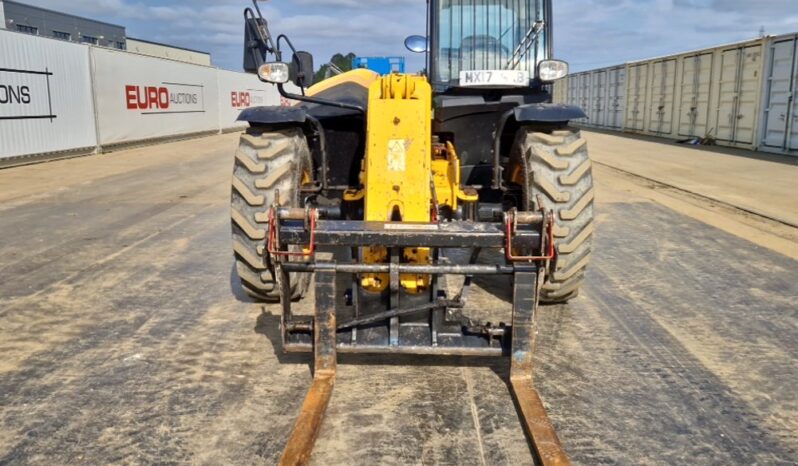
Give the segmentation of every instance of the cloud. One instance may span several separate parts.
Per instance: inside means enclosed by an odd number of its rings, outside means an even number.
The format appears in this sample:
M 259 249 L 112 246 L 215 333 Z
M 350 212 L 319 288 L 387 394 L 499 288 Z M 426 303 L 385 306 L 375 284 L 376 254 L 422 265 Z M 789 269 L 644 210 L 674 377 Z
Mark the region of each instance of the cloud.
M 294 4 L 316 7 L 323 7 L 327 6 L 365 9 L 372 8 L 376 6 L 391 5 L 395 5 L 398 3 L 409 4 L 420 3 L 420 0 L 406 0 L 399 2 L 396 0 L 316 0 L 294 0 Z
M 798 31 L 798 9 L 792 0 L 571 0 L 566 2 L 554 2 L 555 51 L 557 56 L 570 61 L 575 71 L 699 48 L 755 37 L 762 26 L 768 34 Z M 406 51 L 403 46 L 404 37 L 425 31 L 425 0 L 273 0 L 260 4 L 274 35 L 286 33 L 298 48 L 312 52 L 320 65 L 336 52 L 354 52 L 360 55 L 405 55 L 413 71 L 422 67 L 423 57 Z M 243 43 L 243 9 L 251 4 L 245 0 L 38 0 L 26 0 L 32 4 L 124 25 L 131 36 L 211 51 L 215 64 L 226 68 L 240 69 Z
M 764 8 L 753 15 L 753 11 L 760 8 L 760 2 L 737 0 L 581 0 L 577 2 L 555 2 L 555 49 L 558 56 L 571 62 L 575 71 L 622 63 L 626 61 L 670 54 L 753 38 L 758 35 L 760 27 L 764 27 L 767 33 L 782 33 L 797 30 L 798 18 L 791 0 L 765 0 L 771 10 Z

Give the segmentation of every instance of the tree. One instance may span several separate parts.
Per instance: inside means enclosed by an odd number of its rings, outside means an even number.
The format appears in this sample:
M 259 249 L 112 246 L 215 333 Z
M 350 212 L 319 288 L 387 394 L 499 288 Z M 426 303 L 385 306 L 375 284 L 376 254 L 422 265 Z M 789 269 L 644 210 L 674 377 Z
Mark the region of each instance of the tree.
M 345 55 L 338 53 L 332 56 L 328 63 L 321 66 L 314 76 L 314 82 L 317 83 L 337 74 L 333 71 L 334 69 L 329 65 L 331 64 L 341 71 L 344 72 L 351 70 L 353 61 L 357 55 L 351 52 Z

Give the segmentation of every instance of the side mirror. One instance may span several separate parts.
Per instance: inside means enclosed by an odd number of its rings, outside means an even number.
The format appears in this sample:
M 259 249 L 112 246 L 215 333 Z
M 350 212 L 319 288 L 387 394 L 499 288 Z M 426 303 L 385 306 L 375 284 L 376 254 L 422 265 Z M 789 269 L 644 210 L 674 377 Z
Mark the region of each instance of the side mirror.
M 314 73 L 313 56 L 309 52 L 299 51 L 293 55 L 292 62 L 292 70 L 291 79 L 295 85 L 302 88 L 306 88 L 312 86 L 314 82 Z
M 261 18 L 247 18 L 245 22 L 245 28 L 243 66 L 244 70 L 249 73 L 257 73 L 259 67 L 263 62 L 263 58 L 267 55 L 268 51 L 265 45 L 262 41 L 257 40 L 258 34 L 258 28 L 265 24 Z
M 413 35 L 405 38 L 405 47 L 409 50 L 415 53 L 424 53 L 428 51 L 428 41 L 426 37 L 418 35 Z

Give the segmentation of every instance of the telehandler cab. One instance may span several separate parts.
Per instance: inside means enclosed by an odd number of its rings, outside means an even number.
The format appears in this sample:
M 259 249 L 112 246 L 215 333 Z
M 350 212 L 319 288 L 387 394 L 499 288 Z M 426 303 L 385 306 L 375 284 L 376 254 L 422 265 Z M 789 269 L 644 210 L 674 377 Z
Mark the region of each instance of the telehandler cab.
M 291 106 L 248 108 L 238 118 L 250 124 L 236 154 L 232 185 L 232 233 L 236 267 L 242 288 L 258 302 L 282 302 L 281 332 L 285 351 L 315 353 L 314 379 L 282 458 L 282 465 L 307 463 L 335 382 L 336 352 L 510 357 L 512 390 L 525 429 L 538 460 L 544 464 L 569 464 L 532 382 L 537 302 L 564 303 L 578 294 L 589 259 L 594 228 L 592 174 L 585 141 L 568 122 L 586 116 L 579 108 L 551 103 L 551 84 L 567 75 L 568 65 L 552 58 L 552 0 L 431 0 L 427 1 L 428 36 L 410 36 L 404 44 L 412 51 L 426 54 L 426 75 L 394 74 L 382 76 L 360 68 L 314 84 L 312 55 L 296 50 L 286 35 L 272 36 L 256 2 L 245 10 L 244 69 L 275 85 Z M 480 322 L 466 316 L 465 299 L 474 275 L 509 275 L 512 279 L 512 316 L 506 324 Z M 291 303 L 303 297 L 313 281 L 315 294 L 314 317 L 293 315 Z M 465 276 L 462 289 L 450 297 L 441 281 L 444 275 Z M 500 263 L 479 263 L 480 252 L 492 249 L 503 253 Z M 454 250 L 468 259 L 460 262 L 447 257 Z

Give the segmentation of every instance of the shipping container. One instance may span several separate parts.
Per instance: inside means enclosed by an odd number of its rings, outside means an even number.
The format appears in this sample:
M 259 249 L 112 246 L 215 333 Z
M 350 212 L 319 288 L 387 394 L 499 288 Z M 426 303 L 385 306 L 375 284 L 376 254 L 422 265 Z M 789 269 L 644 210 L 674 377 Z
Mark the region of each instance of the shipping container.
M 581 107 L 590 118 L 583 125 L 640 133 L 675 139 L 710 138 L 720 145 L 798 155 L 798 41 L 798 32 L 787 35 L 763 38 L 633 62 L 618 66 L 577 73 L 569 77 L 562 99 L 569 104 Z
M 720 145 L 794 155 L 798 155 L 798 32 L 786 35 L 766 37 L 736 43 L 633 62 L 618 66 L 577 73 L 565 79 L 558 100 L 581 107 L 589 117 L 582 125 L 640 133 L 675 139 L 709 138 Z
M 798 33 L 793 35 L 776 37 L 771 40 L 767 49 L 767 60 L 763 101 L 761 149 L 773 152 L 780 152 L 798 155 L 798 87 Z

